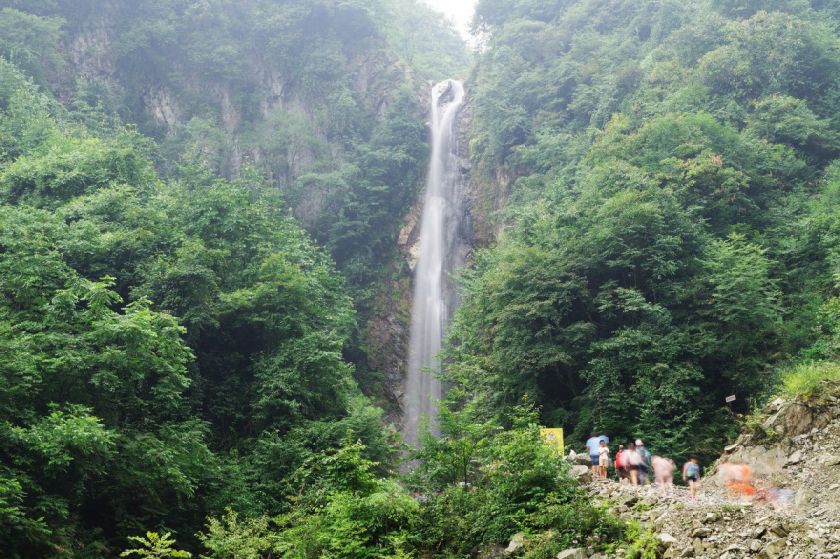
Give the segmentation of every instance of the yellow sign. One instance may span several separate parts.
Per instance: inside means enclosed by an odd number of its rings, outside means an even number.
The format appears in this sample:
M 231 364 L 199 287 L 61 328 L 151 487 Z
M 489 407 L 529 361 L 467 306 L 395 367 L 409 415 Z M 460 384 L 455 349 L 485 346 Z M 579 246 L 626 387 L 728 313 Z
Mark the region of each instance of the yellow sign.
M 555 447 L 559 454 L 564 454 L 564 435 L 563 428 L 541 428 L 540 431 L 546 443 L 551 446 Z

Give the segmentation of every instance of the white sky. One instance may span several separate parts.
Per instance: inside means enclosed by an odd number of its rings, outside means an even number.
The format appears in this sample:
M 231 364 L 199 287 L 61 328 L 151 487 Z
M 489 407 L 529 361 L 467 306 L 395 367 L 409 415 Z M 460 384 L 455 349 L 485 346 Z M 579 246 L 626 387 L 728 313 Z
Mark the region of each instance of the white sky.
M 463 36 L 467 37 L 469 25 L 471 21 L 477 0 L 424 0 L 426 4 L 446 15 L 455 22 L 457 29 L 461 32 Z

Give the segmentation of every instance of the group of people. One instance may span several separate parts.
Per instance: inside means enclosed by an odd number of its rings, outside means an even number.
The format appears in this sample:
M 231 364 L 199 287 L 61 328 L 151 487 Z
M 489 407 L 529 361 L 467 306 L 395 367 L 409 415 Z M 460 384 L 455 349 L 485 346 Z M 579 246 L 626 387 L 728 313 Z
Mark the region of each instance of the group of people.
M 649 482 L 651 473 L 656 484 L 666 490 L 672 488 L 675 468 L 674 462 L 669 458 L 651 454 L 640 439 L 619 445 L 614 460 L 611 460 L 610 439 L 604 434 L 592 434 L 586 442 L 590 465 L 594 475 L 607 480 L 610 466 L 614 464 L 614 470 L 617 481 L 634 485 L 643 485 Z M 688 483 L 692 499 L 696 498 L 701 472 L 699 460 L 695 454 L 684 465 L 682 471 L 682 479 Z M 574 451 L 570 451 L 570 456 L 574 458 Z

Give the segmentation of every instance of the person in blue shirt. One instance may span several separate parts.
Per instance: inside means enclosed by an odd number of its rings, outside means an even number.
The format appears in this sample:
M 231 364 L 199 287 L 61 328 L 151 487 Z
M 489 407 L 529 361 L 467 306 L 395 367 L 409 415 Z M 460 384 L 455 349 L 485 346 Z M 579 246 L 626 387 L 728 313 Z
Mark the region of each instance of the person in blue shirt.
M 597 434 L 593 433 L 586 442 L 586 446 L 589 454 L 591 468 L 596 474 L 599 466 L 599 453 L 601 440 Z
M 689 461 L 684 464 L 683 471 L 683 480 L 688 482 L 690 489 L 690 493 L 693 500 L 697 498 L 697 490 L 700 479 L 701 471 L 698 455 L 692 455 Z

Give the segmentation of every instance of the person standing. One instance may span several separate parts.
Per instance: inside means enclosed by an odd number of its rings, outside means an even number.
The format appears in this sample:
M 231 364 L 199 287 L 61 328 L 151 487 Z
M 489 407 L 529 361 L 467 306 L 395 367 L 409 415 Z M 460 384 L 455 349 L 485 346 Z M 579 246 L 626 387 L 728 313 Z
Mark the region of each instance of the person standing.
M 636 448 L 634 442 L 629 442 L 627 448 L 623 453 L 623 460 L 629 473 L 631 484 L 635 486 L 639 485 L 639 476 L 642 462 L 642 458 Z
M 696 499 L 698 485 L 700 480 L 700 474 L 701 470 L 700 467 L 698 455 L 692 455 L 689 461 L 684 464 L 682 475 L 684 481 L 688 482 L 692 499 Z
M 599 474 L 602 479 L 607 479 L 607 473 L 609 465 L 609 460 L 610 452 L 609 448 L 604 440 L 601 440 L 599 450 Z
M 642 460 L 639 472 L 639 483 L 643 486 L 648 480 L 648 478 L 651 467 L 651 453 L 646 448 L 642 440 L 640 439 L 636 439 L 635 444 L 635 448 Z
M 591 469 L 594 475 L 598 475 L 599 462 L 600 458 L 599 453 L 601 441 L 596 433 L 592 433 L 586 443 L 587 448 L 590 460 Z
M 656 455 L 651 458 L 652 469 L 654 473 L 655 483 L 661 488 L 664 493 L 669 493 L 673 486 L 673 479 L 675 467 L 673 460 L 672 459 Z
M 620 445 L 614 459 L 616 476 L 616 480 L 620 483 L 624 482 L 624 480 L 628 479 L 628 476 L 625 464 L 625 460 L 623 456 L 625 448 L 624 445 Z

